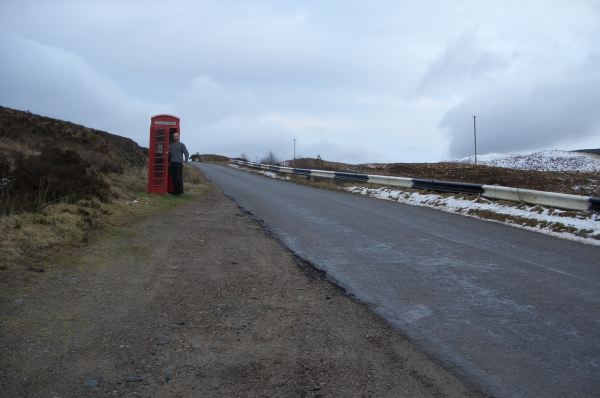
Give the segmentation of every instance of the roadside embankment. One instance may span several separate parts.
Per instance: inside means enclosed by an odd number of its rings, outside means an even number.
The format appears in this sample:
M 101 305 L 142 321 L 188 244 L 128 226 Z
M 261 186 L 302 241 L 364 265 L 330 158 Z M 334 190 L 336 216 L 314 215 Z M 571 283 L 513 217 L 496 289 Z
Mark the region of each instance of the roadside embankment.
M 429 207 L 444 211 L 501 223 L 512 226 L 593 245 L 600 245 L 600 227 L 598 223 L 600 215 L 597 211 L 573 210 L 562 210 L 555 207 L 540 205 L 529 205 L 519 202 L 503 200 L 491 200 L 480 195 L 476 195 L 464 192 L 435 192 L 407 187 L 387 186 L 383 183 L 379 184 L 372 184 L 367 181 L 359 182 L 340 180 L 333 180 L 329 178 L 309 177 L 300 175 L 260 170 L 240 166 L 236 164 L 230 164 L 229 167 L 240 168 L 245 171 L 300 184 L 308 184 L 321 188 L 346 191 L 357 194 L 365 195 L 378 199 L 388 200 L 412 205 Z

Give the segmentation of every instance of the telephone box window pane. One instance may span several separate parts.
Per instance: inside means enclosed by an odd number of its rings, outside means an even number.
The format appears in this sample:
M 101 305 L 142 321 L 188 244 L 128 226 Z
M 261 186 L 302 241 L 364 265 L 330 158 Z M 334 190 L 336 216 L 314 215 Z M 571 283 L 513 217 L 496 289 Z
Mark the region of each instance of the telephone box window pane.
M 155 130 L 155 152 L 154 159 L 155 163 L 154 168 L 154 176 L 153 180 L 155 185 L 164 185 L 165 181 L 164 176 L 164 169 L 165 171 L 164 162 L 165 142 L 167 130 L 163 128 Z

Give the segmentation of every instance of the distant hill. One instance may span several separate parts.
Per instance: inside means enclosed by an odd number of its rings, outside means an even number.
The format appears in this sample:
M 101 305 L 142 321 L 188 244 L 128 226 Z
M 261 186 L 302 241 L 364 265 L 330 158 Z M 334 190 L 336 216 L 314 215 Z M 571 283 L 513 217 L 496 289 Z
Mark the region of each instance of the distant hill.
M 353 166 L 353 165 L 346 163 L 336 162 L 324 160 L 319 158 L 314 158 L 307 157 L 303 158 L 298 158 L 294 160 L 288 160 L 281 162 L 281 165 L 289 167 L 303 168 L 306 169 L 318 169 L 336 171 L 340 171 L 345 170 Z
M 600 148 L 596 149 L 585 149 L 573 151 L 576 152 L 587 153 L 596 155 L 600 155 Z
M 230 158 L 226 156 L 214 154 L 193 154 L 195 155 L 191 155 L 190 159 L 193 161 L 207 162 L 212 163 L 228 163 L 230 160 Z

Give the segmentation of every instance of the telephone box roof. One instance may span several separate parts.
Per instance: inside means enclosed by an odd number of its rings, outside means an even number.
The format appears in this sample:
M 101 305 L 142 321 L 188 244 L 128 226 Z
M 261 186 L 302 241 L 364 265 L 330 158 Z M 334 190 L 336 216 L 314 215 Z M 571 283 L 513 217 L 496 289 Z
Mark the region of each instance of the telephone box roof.
M 180 120 L 179 117 L 173 115 L 165 114 L 158 114 L 160 115 L 155 115 L 150 118 L 153 119 L 161 117 L 165 117 L 174 118 L 178 120 Z

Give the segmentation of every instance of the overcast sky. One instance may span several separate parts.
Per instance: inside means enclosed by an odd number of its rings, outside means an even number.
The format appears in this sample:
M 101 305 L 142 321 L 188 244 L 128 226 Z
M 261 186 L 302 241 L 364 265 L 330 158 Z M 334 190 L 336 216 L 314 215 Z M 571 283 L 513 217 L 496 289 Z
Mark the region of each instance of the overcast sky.
M 297 154 L 347 162 L 436 161 L 470 155 L 473 151 L 473 116 L 477 115 L 478 153 L 555 149 L 600 148 L 600 0 L 406 1 L 311 0 L 305 1 L 264 1 L 246 0 L 198 1 L 57 0 L 49 1 L 1 0 L 0 5 L 0 104 L 70 121 L 129 137 L 147 147 L 150 116 L 166 112 L 181 117 L 181 139 L 192 153 L 217 153 L 235 157 L 243 152 L 253 159 L 273 150 L 283 160 L 293 157 L 293 138 L 297 138 Z

